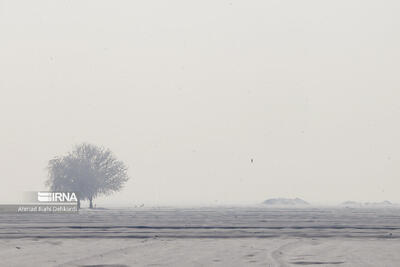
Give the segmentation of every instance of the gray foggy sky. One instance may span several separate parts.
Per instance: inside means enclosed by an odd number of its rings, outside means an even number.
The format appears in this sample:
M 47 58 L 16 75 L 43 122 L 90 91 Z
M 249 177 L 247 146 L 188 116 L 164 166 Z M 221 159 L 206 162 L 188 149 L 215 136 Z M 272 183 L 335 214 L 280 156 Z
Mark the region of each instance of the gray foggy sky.
M 205 204 L 256 203 L 271 197 L 300 197 L 315 203 L 332 203 L 347 200 L 372 201 L 389 200 L 400 203 L 400 127 L 399 123 L 400 107 L 400 4 L 396 1 L 307 1 L 103 1 L 0 1 L 0 202 L 12 201 L 18 192 L 44 189 L 47 160 L 70 150 L 74 144 L 85 141 L 108 147 L 129 166 L 132 179 L 122 192 L 112 197 L 107 203 L 185 204 Z

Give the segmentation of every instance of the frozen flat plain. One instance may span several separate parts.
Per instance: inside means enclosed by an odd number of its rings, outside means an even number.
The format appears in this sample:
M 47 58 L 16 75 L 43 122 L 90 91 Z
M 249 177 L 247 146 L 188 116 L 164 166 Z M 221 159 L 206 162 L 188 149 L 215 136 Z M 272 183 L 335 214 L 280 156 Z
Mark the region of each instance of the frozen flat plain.
M 400 208 L 369 209 L 365 208 L 287 208 L 283 209 L 260 207 L 189 208 L 149 208 L 82 210 L 77 214 L 0 214 L 0 266 L 167 266 L 400 266 Z

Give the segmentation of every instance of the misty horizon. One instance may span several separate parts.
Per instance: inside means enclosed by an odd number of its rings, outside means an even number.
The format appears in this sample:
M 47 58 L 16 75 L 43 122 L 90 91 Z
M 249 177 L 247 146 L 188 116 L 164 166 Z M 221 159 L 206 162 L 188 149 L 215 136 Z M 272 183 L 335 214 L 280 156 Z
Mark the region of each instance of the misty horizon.
M 0 136 L 0 171 L 1 175 L 0 202 L 5 203 L 19 201 L 21 192 L 45 190 L 48 161 L 71 150 L 74 145 L 87 142 L 108 148 L 128 166 L 131 178 L 121 191 L 109 197 L 96 199 L 96 205 L 227 205 L 257 204 L 271 197 L 300 198 L 315 204 L 337 204 L 347 201 L 400 203 L 399 187 L 400 131 L 398 120 L 400 114 L 399 37 L 399 2 L 389 0 L 385 5 L 372 1 L 337 1 L 329 3 L 315 1 L 253 2 L 230 1 L 189 3 L 183 1 L 123 2 L 100 1 L 22 2 L 0 1 L 0 26 L 2 37 L 0 44 L 0 118 L 2 125 Z

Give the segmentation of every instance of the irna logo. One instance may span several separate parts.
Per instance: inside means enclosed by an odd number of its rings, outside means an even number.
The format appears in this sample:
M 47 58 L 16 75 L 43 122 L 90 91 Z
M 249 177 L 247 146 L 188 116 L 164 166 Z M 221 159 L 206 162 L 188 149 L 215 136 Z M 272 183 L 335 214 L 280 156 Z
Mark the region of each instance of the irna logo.
M 77 198 L 75 193 L 73 192 L 38 192 L 38 201 L 41 202 L 77 202 Z

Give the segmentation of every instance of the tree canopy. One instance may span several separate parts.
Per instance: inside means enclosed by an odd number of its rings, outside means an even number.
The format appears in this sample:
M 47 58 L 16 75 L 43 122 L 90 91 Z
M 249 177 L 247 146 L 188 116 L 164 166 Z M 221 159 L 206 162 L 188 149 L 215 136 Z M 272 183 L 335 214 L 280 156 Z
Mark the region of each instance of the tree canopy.
M 78 193 L 78 201 L 80 206 L 80 200 L 89 200 L 91 209 L 93 206 L 93 199 L 101 195 L 107 195 L 120 190 L 129 178 L 126 165 L 121 161 L 117 160 L 113 153 L 110 150 L 87 143 L 84 143 L 79 145 L 75 146 L 74 150 L 63 156 L 59 156 L 49 161 L 47 169 L 49 176 L 46 184 L 52 191 L 69 191 Z

